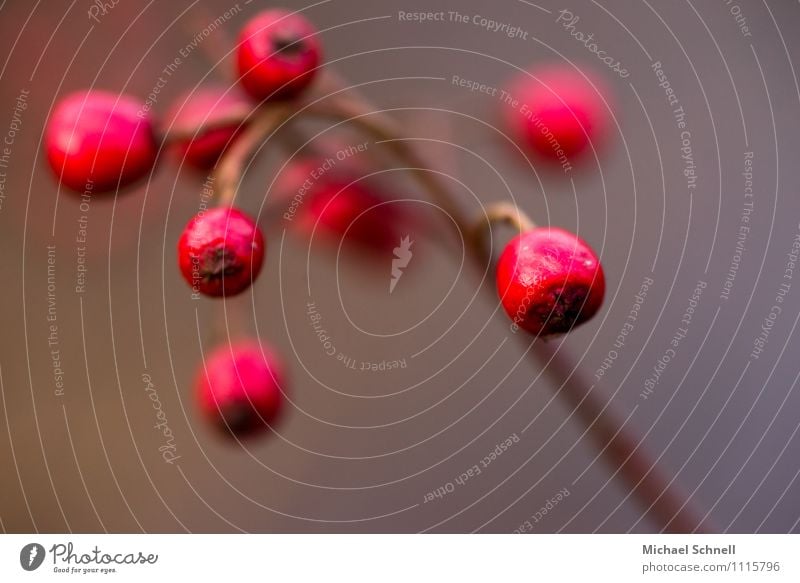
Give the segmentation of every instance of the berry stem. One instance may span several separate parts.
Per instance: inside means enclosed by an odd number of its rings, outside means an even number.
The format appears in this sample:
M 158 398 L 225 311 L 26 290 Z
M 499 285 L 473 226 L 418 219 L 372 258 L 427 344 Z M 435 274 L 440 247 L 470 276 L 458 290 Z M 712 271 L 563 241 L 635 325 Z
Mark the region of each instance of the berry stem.
M 594 386 L 587 382 L 562 350 L 540 342 L 533 353 L 544 369 L 560 387 L 559 392 L 573 409 L 575 415 L 592 433 L 598 445 L 603 447 L 600 452 L 614 469 L 614 477 L 618 474 L 627 483 L 632 495 L 639 499 L 645 510 L 662 528 L 662 532 L 675 534 L 684 533 L 706 533 L 711 531 L 706 525 L 707 521 L 694 511 L 689 502 L 664 475 L 643 449 L 642 442 L 622 426 L 612 413 L 606 411 L 610 404 L 597 396 Z
M 402 134 L 394 121 L 383 114 L 368 109 L 357 99 L 352 99 L 348 96 L 333 95 L 329 100 L 310 103 L 305 112 L 309 114 L 345 122 L 351 122 L 364 132 L 389 147 L 396 157 L 404 162 L 426 189 L 443 212 L 449 216 L 459 238 L 467 231 L 468 222 L 462 210 L 455 204 L 448 189 L 441 180 L 442 174 L 430 168 L 422 159 L 408 141 L 401 138 Z
M 473 222 L 468 229 L 466 236 L 476 254 L 485 262 L 489 256 L 489 251 L 486 246 L 488 236 L 496 225 L 501 224 L 513 227 L 521 233 L 536 228 L 536 224 L 530 219 L 528 215 L 517 206 L 507 202 L 497 202 L 486 205 L 484 216 Z
M 516 228 L 520 232 L 522 232 L 534 229 L 536 225 L 525 212 L 515 205 L 507 202 L 499 202 L 487 205 L 485 215 L 487 221 L 481 221 L 479 226 L 485 226 L 492 227 L 497 223 L 506 224 Z

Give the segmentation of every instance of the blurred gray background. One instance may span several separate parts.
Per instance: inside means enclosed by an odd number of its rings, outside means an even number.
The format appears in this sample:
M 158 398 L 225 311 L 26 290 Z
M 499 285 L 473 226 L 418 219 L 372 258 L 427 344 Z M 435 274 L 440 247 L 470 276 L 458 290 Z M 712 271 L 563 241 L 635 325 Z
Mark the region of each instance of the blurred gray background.
M 7 532 L 43 531 L 510 532 L 529 524 L 532 532 L 656 532 L 662 529 L 599 454 L 598 444 L 556 391 L 558 384 L 532 359 L 489 293 L 477 292 L 481 275 L 442 242 L 450 234 L 413 233 L 415 256 L 394 294 L 387 294 L 391 257 L 367 262 L 296 237 L 279 225 L 263 225 L 270 245 L 265 268 L 253 292 L 227 302 L 193 301 L 176 267 L 174 247 L 182 227 L 197 210 L 203 179 L 166 156 L 150 180 L 116 198 L 94 199 L 87 209 L 56 185 L 42 158 L 41 133 L 54 100 L 69 91 L 94 86 L 147 98 L 166 65 L 199 38 L 160 92 L 153 109 L 162 114 L 180 93 L 211 80 L 229 82 L 231 63 L 208 57 L 229 52 L 242 23 L 271 2 L 146 2 L 4 2 L 0 3 L 0 132 L 8 148 L 0 186 L 0 274 L 0 380 L 0 526 Z M 602 254 L 607 281 L 607 301 L 596 319 L 547 347 L 571 361 L 670 481 L 714 531 L 777 532 L 800 531 L 800 393 L 797 389 L 800 282 L 784 277 L 800 224 L 800 95 L 796 71 L 800 9 L 795 2 L 549 2 L 450 0 L 397 2 L 332 0 L 308 7 L 304 13 L 321 29 L 327 63 L 380 108 L 392 109 L 433 165 L 459 180 L 449 182 L 465 211 L 478 217 L 481 203 L 512 199 L 539 221 L 576 230 Z M 453 75 L 502 88 L 520 68 L 551 61 L 566 61 L 604 78 L 613 93 L 614 130 L 604 148 L 569 175 L 527 164 L 502 136 L 497 98 L 456 87 Z M 290 371 L 290 409 L 276 434 L 240 446 L 220 439 L 199 417 L 190 389 L 203 354 L 228 335 L 258 334 L 284 354 Z M 324 353 L 305 312 L 313 300 L 338 351 L 360 362 L 406 359 L 407 367 L 390 371 L 352 371 Z M 240 205 L 258 214 L 283 151 L 275 145 L 249 169 Z M 688 189 L 681 135 L 652 65 L 659 61 L 685 112 L 697 178 L 695 189 Z M 699 281 L 706 284 L 685 335 L 646 400 L 641 394 L 675 335 Z M 629 71 L 627 79 L 615 75 L 557 21 L 564 8 L 579 18 L 574 29 L 585 33 Z M 142 375 L 150 377 L 175 439 L 176 463 L 165 463 L 159 449 L 165 443 Z M 390 172 L 387 180 L 395 197 L 425 201 L 426 194 L 403 172 Z M 76 294 L 78 220 L 87 214 L 86 289 Z M 398 12 L 459 11 L 469 22 L 401 22 Z M 646 278 L 654 281 L 623 347 L 613 346 Z M 454 482 L 512 435 L 518 441 L 462 485 Z M 512 38 L 473 23 L 475 15 L 520 26 L 526 38 Z M 744 224 L 746 153 L 752 153 L 753 212 Z M 756 359 L 752 349 L 771 313 L 766 344 Z M 616 359 L 596 384 L 595 374 L 613 349 Z M 63 372 L 63 391 L 56 390 L 53 349 Z M 383 168 L 403 167 L 372 145 Z M 450 482 L 454 491 L 427 503 L 425 497 Z M 724 286 L 733 262 L 739 266 L 726 295 Z M 48 293 L 48 245 L 55 278 Z M 337 134 L 346 144 L 362 141 L 352 134 Z M 750 227 L 738 253 L 741 225 Z M 227 13 L 224 25 L 202 30 Z M 48 344 L 55 323 L 58 345 Z

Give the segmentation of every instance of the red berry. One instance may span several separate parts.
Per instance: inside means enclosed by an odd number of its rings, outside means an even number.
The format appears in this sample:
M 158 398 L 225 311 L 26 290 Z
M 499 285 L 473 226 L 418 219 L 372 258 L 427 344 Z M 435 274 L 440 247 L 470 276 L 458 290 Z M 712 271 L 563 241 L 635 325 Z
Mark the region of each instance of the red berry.
M 178 154 L 189 164 L 202 170 L 207 170 L 213 167 L 225 150 L 244 126 L 244 122 L 234 121 L 238 119 L 245 120 L 252 109 L 248 99 L 236 88 L 230 88 L 219 85 L 212 85 L 194 90 L 184 95 L 176 101 L 165 119 L 165 127 L 172 131 L 188 132 L 190 138 L 179 141 L 175 144 Z M 195 133 L 191 133 L 202 125 L 210 129 Z
M 197 215 L 190 220 L 183 232 L 178 243 L 179 266 L 184 277 L 196 292 L 215 297 L 236 295 L 249 287 L 259 274 L 263 262 L 265 243 L 260 230 L 252 218 L 236 208 L 214 208 Z
M 238 72 L 242 85 L 253 98 L 259 100 L 292 98 L 301 92 L 312 80 L 321 59 L 321 50 L 314 26 L 300 14 L 275 9 L 262 12 L 249 21 L 240 33 L 237 55 Z
M 289 212 L 286 216 L 292 216 L 292 226 L 305 233 L 326 237 L 337 244 L 342 241 L 353 248 L 377 254 L 383 258 L 397 245 L 410 224 L 405 215 L 398 206 L 376 192 L 372 185 L 357 179 L 358 173 L 337 167 L 328 170 L 328 163 L 323 157 L 292 162 L 276 184 L 276 192 L 290 200 Z
M 507 121 L 512 132 L 542 157 L 563 164 L 565 160 L 583 154 L 593 143 L 596 148 L 606 134 L 609 124 L 609 113 L 602 97 L 609 95 L 603 83 L 596 79 L 586 80 L 581 73 L 570 68 L 559 66 L 550 66 L 519 77 L 508 91 L 519 104 L 515 107 L 506 107 Z
M 220 346 L 211 353 L 198 373 L 196 381 L 196 393 L 201 411 L 210 422 L 229 436 L 246 437 L 271 427 L 282 409 L 284 384 L 284 367 L 274 351 L 266 345 L 253 340 L 246 340 L 230 345 Z
M 47 158 L 52 169 L 63 184 L 76 191 L 107 192 L 127 185 L 146 175 L 155 165 L 158 148 L 152 122 L 147 114 L 143 112 L 141 103 L 132 97 L 98 90 L 76 92 L 65 97 L 58 103 L 47 124 L 45 132 L 45 146 Z
M 599 259 L 586 242 L 570 232 L 557 228 L 535 228 L 519 235 L 510 241 L 499 258 L 497 269 L 497 288 L 504 308 L 516 327 L 520 327 L 534 334 L 545 336 L 569 331 L 573 326 L 578 325 L 592 318 L 601 306 L 605 290 L 604 274 Z
M 305 218 L 306 229 L 317 229 L 337 242 L 343 239 L 345 243 L 350 244 L 371 252 L 386 253 L 399 242 L 400 236 L 397 227 L 398 220 L 396 206 L 375 195 L 366 187 L 356 184 L 351 185 L 331 183 L 325 185 L 309 200 L 308 213 Z

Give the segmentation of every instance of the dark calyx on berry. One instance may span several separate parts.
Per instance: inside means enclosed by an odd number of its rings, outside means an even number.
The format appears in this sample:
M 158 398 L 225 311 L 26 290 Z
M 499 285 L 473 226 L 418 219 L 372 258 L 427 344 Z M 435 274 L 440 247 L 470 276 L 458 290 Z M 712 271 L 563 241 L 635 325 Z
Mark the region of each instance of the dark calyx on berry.
M 259 419 L 257 412 L 248 404 L 243 402 L 224 405 L 219 406 L 219 427 L 222 431 L 227 432 L 234 436 L 244 437 L 251 434 L 255 433 L 260 426 L 264 424 L 263 420 Z
M 584 308 L 589 291 L 588 287 L 577 284 L 564 288 L 556 288 L 549 293 L 550 302 L 534 306 L 529 311 L 529 317 L 535 316 L 550 333 L 566 333 L 574 326 L 581 323 L 585 318 Z M 548 304 L 552 307 L 548 310 Z
M 201 275 L 206 281 L 210 282 L 236 276 L 243 271 L 244 267 L 238 259 L 236 252 L 224 247 L 213 250 L 209 250 L 202 264 Z
M 285 57 L 291 57 L 303 54 L 307 49 L 304 39 L 298 35 L 285 33 L 276 33 L 273 38 L 273 43 L 274 51 Z

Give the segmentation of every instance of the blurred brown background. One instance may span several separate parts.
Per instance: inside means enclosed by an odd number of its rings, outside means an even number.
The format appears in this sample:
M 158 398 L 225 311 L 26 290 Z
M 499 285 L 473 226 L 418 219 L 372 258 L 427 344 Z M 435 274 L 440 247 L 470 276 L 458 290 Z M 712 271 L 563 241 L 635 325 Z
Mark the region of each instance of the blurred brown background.
M 208 59 L 229 50 L 242 23 L 270 2 L 209 2 L 24 2 L 0 2 L 0 132 L 9 149 L 0 198 L 1 274 L 0 526 L 6 531 L 470 532 L 511 532 L 528 520 L 536 532 L 652 532 L 662 528 L 647 516 L 558 397 L 487 294 L 477 293 L 476 275 L 435 238 L 415 232 L 414 258 L 393 295 L 388 294 L 390 260 L 366 263 L 290 236 L 281 226 L 267 227 L 268 262 L 253 292 L 226 303 L 192 300 L 175 264 L 175 243 L 182 227 L 197 209 L 203 179 L 166 158 L 149 181 L 115 199 L 96 199 L 83 211 L 77 198 L 58 189 L 41 156 L 41 131 L 56 98 L 72 90 L 93 86 L 147 97 L 165 66 L 200 37 L 158 95 L 154 110 L 163 113 L 175 97 L 200 83 L 229 79 L 230 63 Z M 552 345 L 578 365 L 590 382 L 611 350 L 645 278 L 654 279 L 634 329 L 595 389 L 636 435 L 664 473 L 720 531 L 800 531 L 800 462 L 797 322 L 800 282 L 793 283 L 758 359 L 749 355 L 774 304 L 799 226 L 800 95 L 796 72 L 800 8 L 792 2 L 589 2 L 457 1 L 363 2 L 332 0 L 309 6 L 304 13 L 320 28 L 329 64 L 382 108 L 396 109 L 408 136 L 453 142 L 461 148 L 428 142 L 422 145 L 433 164 L 459 179 L 451 184 L 467 210 L 478 214 L 480 203 L 513 199 L 538 220 L 576 230 L 602 253 L 609 288 L 605 306 L 598 318 Z M 498 101 L 451 84 L 454 75 L 501 88 L 520 66 L 565 59 L 605 77 L 615 94 L 615 131 L 601 157 L 570 176 L 525 165 L 498 133 Z M 276 435 L 239 446 L 221 440 L 198 418 L 190 387 L 202 354 L 225 337 L 211 333 L 227 314 L 230 334 L 257 333 L 278 347 L 290 365 L 292 407 Z M 688 194 L 679 133 L 651 63 L 660 61 L 687 114 L 698 178 L 695 193 Z M 370 372 L 349 370 L 323 352 L 305 313 L 308 301 L 315 302 L 338 351 L 359 361 L 407 360 L 406 369 Z M 639 396 L 677 329 L 698 281 L 707 282 L 687 335 L 647 400 Z M 744 199 L 744 153 L 753 152 L 754 211 L 729 299 L 720 298 L 736 249 Z M 282 151 L 276 145 L 248 171 L 244 208 L 258 214 Z M 576 25 L 631 71 L 627 79 L 616 76 L 555 20 L 566 7 L 581 19 Z M 450 494 L 425 504 L 425 495 L 456 479 L 514 433 L 520 441 Z M 151 377 L 181 458 L 171 465 L 162 459 L 163 438 L 143 378 Z M 86 290 L 76 294 L 78 220 L 88 215 Z M 471 22 L 401 22 L 397 11 L 459 11 Z M 528 39 L 512 38 L 471 23 L 475 14 L 521 26 Z M 389 176 L 396 197 L 425 200 L 425 195 L 403 171 Z M 570 493 L 536 521 L 531 518 L 564 488 Z M 56 389 L 52 349 L 63 372 L 63 392 Z M 52 305 L 58 345 L 49 343 Z M 48 245 L 54 272 L 48 293 Z M 227 13 L 223 26 L 202 30 Z

